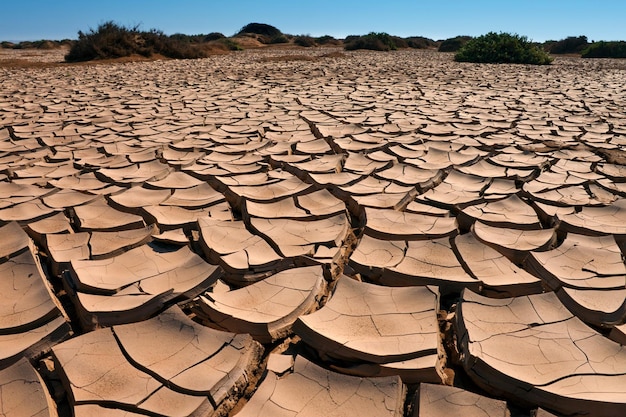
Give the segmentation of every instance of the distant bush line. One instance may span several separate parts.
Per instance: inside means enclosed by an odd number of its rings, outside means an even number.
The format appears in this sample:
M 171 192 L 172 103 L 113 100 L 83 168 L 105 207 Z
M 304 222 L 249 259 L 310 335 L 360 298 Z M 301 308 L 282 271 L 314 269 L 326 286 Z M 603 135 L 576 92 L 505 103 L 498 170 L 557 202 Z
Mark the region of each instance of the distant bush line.
M 393 37 L 386 33 L 382 32 L 380 33 L 370 32 L 369 34 L 361 36 L 348 36 L 344 41 L 344 48 L 347 50 L 356 50 L 361 49 L 382 51 L 397 50 L 398 48 Z
M 298 36 L 294 38 L 294 43 L 299 46 L 306 47 L 314 47 L 318 45 L 316 41 L 313 37 L 309 36 Z
M 403 38 L 396 36 L 390 35 L 384 32 L 371 32 L 366 35 L 352 35 L 345 38 L 343 42 L 345 50 L 357 50 L 362 49 L 367 50 L 386 51 L 409 48 L 422 49 L 433 48 L 437 46 L 436 42 L 430 39 L 422 37 L 413 37 Z
M 360 50 L 392 51 L 406 48 L 423 49 L 436 49 L 440 52 L 454 52 L 456 61 L 473 62 L 549 64 L 552 60 L 549 54 L 556 55 L 562 54 L 579 55 L 585 58 L 626 58 L 626 41 L 611 41 L 589 42 L 586 36 L 572 36 L 559 40 L 550 40 L 543 43 L 535 43 L 522 36 L 505 33 L 496 34 L 492 32 L 475 38 L 471 36 L 459 36 L 437 41 L 421 36 L 401 37 L 382 32 L 371 32 L 365 35 L 352 35 L 340 40 L 328 35 L 316 37 L 308 35 L 290 35 L 267 23 L 248 23 L 230 38 L 219 32 L 194 35 L 180 34 L 166 35 L 160 30 L 141 31 L 138 27 L 125 27 L 110 21 L 86 32 L 79 31 L 77 40 L 64 39 L 60 41 L 46 40 L 16 42 L 0 41 L 0 47 L 6 49 L 49 49 L 70 47 L 66 60 L 70 62 L 129 57 L 135 55 L 147 57 L 160 56 L 171 58 L 203 58 L 217 51 L 242 50 L 242 45 L 253 48 L 265 45 L 282 44 L 308 48 L 322 46 L 343 46 L 345 50 Z
M 615 41 L 609 42 L 601 41 L 590 44 L 587 48 L 583 50 L 581 56 L 584 58 L 626 58 L 626 41 Z
M 455 60 L 460 62 L 489 63 L 527 64 L 542 65 L 550 64 L 553 60 L 547 52 L 538 45 L 529 41 L 526 37 L 515 34 L 491 32 L 487 34 L 470 40 L 458 50 L 455 56 Z
M 202 42 L 192 36 L 178 35 L 168 36 L 158 30 L 140 31 L 138 27 L 125 27 L 110 21 L 100 25 L 95 30 L 91 29 L 86 33 L 78 31 L 78 40 L 74 42 L 65 58 L 67 62 L 87 61 L 97 59 L 110 59 L 128 57 L 135 55 L 150 57 L 154 55 L 161 55 L 165 57 L 178 59 L 203 58 L 209 55 L 210 49 L 207 44 L 206 37 L 203 37 Z M 216 34 L 212 34 L 210 38 L 221 38 Z
M 588 41 L 586 36 L 581 36 L 575 37 L 571 36 L 566 38 L 559 41 L 548 41 L 544 43 L 544 49 L 552 54 L 580 54 L 588 45 Z
M 456 37 L 447 39 L 441 42 L 438 49 L 439 52 L 457 52 L 462 47 L 473 38 L 470 36 L 458 36 Z
M 65 46 L 71 46 L 74 41 L 69 39 L 65 39 L 60 41 L 56 40 L 49 40 L 27 41 L 19 42 L 17 43 L 8 41 L 4 41 L 0 42 L 0 47 L 6 49 L 41 49 L 43 50 L 59 48 Z
M 601 41 L 589 43 L 586 36 L 581 36 L 575 37 L 571 36 L 558 41 L 548 41 L 544 43 L 544 49 L 552 54 L 579 54 L 583 58 L 626 58 L 626 41 Z

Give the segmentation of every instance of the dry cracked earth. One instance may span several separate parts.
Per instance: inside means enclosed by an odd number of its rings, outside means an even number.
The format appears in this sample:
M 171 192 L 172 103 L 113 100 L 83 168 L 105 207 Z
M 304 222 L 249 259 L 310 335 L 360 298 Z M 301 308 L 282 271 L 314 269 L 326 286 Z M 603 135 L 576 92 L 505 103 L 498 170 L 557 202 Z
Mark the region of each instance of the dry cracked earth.
M 0 67 L 0 416 L 53 416 L 407 416 L 617 416 L 626 414 L 626 111 L 626 65 L 617 61 L 561 58 L 548 67 L 460 64 L 447 54 L 424 51 L 377 53 L 316 49 L 312 51 L 266 50 L 250 51 L 192 61 L 162 61 L 73 66 Z

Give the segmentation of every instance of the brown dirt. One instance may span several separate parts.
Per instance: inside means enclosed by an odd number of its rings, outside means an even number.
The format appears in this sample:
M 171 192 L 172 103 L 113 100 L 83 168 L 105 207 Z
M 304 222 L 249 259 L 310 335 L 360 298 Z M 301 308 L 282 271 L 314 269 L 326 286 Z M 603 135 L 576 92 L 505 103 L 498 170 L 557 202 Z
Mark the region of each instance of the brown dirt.
M 279 56 L 275 56 L 262 58 L 261 61 L 264 62 L 278 62 L 299 61 L 313 61 L 314 59 L 313 57 L 304 55 L 281 55 Z

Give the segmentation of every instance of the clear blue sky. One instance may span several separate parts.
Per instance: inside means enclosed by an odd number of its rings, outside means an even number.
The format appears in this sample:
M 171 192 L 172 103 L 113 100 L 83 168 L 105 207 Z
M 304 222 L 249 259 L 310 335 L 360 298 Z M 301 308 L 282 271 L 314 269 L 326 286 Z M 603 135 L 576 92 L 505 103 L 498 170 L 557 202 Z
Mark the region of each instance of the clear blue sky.
M 87 31 L 110 19 L 124 25 L 140 24 L 142 29 L 159 29 L 168 34 L 178 33 L 193 34 L 220 32 L 230 37 L 247 23 L 255 22 L 271 24 L 287 34 L 331 35 L 340 38 L 353 34 L 364 34 L 375 30 L 405 37 L 415 35 L 425 36 L 436 40 L 461 35 L 477 36 L 492 31 L 505 31 L 527 36 L 536 42 L 586 34 L 590 40 L 626 40 L 626 0 L 620 0 L 408 0 L 321 0 L 303 1 L 241 0 L 237 1 L 217 0 L 2 0 L 0 7 L 0 40 L 20 41 L 25 40 L 76 38 L 78 30 Z

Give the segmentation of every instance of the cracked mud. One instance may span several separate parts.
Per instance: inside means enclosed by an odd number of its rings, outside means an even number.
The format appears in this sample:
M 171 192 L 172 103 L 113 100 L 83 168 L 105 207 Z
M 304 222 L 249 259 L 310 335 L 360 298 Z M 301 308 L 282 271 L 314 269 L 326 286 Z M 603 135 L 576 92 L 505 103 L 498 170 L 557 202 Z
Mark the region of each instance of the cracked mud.
M 195 60 L 0 68 L 0 414 L 8 416 L 374 416 L 616 416 L 626 414 L 626 157 L 625 68 L 619 61 L 560 58 L 548 67 L 460 64 L 447 54 L 425 51 L 327 53 L 326 49 L 305 50 L 311 60 L 289 59 L 294 50 L 264 49 Z

